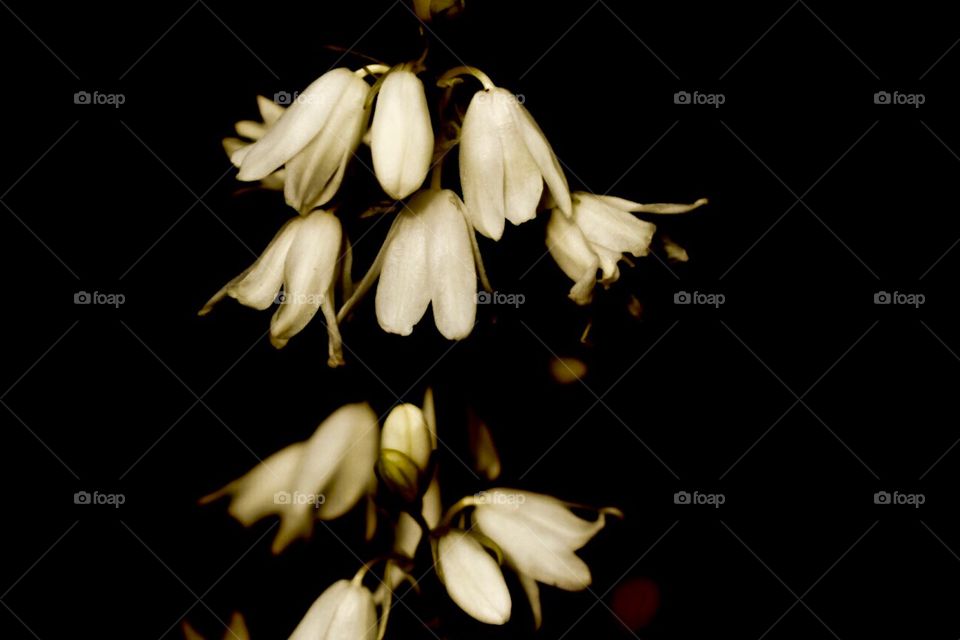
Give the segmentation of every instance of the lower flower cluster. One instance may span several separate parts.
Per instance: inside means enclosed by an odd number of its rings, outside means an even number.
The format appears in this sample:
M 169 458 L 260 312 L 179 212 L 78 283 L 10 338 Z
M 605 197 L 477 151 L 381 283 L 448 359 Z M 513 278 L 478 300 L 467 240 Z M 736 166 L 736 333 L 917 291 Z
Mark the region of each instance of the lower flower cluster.
M 363 503 L 367 505 L 366 537 L 370 540 L 379 526 L 387 528 L 393 552 L 368 562 L 350 579 L 339 580 L 326 589 L 308 610 L 290 638 L 315 640 L 328 638 L 373 639 L 382 636 L 388 621 L 394 590 L 407 580 L 415 585 L 433 568 L 451 600 L 474 619 L 494 626 L 506 623 L 512 614 L 512 597 L 503 573 L 505 567 L 516 574 L 530 604 L 537 627 L 542 619 L 539 584 L 577 592 L 591 584 L 591 570 L 576 553 L 605 526 L 607 515 L 622 516 L 616 509 L 594 509 L 568 503 L 547 495 L 506 488 L 493 488 L 459 499 L 444 510 L 435 452 L 438 443 L 433 394 L 428 390 L 422 407 L 410 404 L 397 405 L 388 414 L 381 430 L 377 415 L 367 403 L 344 405 L 322 422 L 313 435 L 268 457 L 246 474 L 201 500 L 205 504 L 229 496 L 229 513 L 246 527 L 269 515 L 279 516 L 281 524 L 273 543 L 273 553 L 280 553 L 298 538 L 310 537 L 315 521 L 336 519 Z M 474 443 L 474 460 L 498 458 L 490 433 Z M 422 545 L 428 546 L 433 567 L 416 567 Z M 594 518 L 581 518 L 574 510 L 593 512 Z

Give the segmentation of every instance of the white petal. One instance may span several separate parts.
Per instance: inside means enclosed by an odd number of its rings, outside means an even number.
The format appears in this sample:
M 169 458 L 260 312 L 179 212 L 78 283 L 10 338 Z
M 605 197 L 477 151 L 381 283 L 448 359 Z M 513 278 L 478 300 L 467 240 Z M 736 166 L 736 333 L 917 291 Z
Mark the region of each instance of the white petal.
M 225 495 L 232 495 L 228 513 L 245 526 L 249 526 L 267 515 L 283 512 L 284 504 L 277 500 L 277 493 L 290 491 L 304 448 L 303 443 L 296 443 L 278 451 L 265 459 L 242 477 L 232 482 L 222 489 L 202 499 L 200 503 L 206 503 Z
M 486 90 L 475 93 L 465 114 L 462 127 L 459 153 L 461 184 L 468 217 L 473 227 L 482 235 L 498 241 L 503 233 L 505 216 L 504 205 L 504 156 L 501 139 L 498 133 L 498 117 L 496 111 L 498 107 L 493 90 Z
M 253 265 L 229 282 L 208 301 L 199 314 L 204 315 L 210 311 L 214 305 L 226 295 L 230 295 L 242 304 L 260 310 L 266 309 L 274 302 L 282 284 L 284 275 L 284 263 L 289 249 L 295 238 L 301 222 L 301 218 L 295 218 L 286 222 Z
M 314 602 L 290 637 L 290 640 L 375 640 L 377 636 L 377 616 L 372 594 L 364 587 L 352 584 L 347 580 L 340 580 L 332 585 Z
M 288 541 L 311 534 L 314 516 L 327 520 L 339 517 L 354 507 L 367 492 L 378 453 L 379 431 L 376 415 L 367 403 L 344 405 L 328 417 L 307 441 L 294 477 L 292 489 L 295 499 L 289 510 L 291 517 L 283 520 L 275 545 L 282 548 Z M 316 496 L 316 500 L 303 499 Z
M 535 629 L 539 629 L 542 624 L 542 609 L 539 590 L 539 586 L 536 580 L 524 574 L 519 574 L 518 577 L 522 587 L 529 600 L 535 624 Z
M 578 304 L 584 305 L 590 302 L 599 266 L 599 258 L 590 246 L 577 226 L 558 210 L 554 208 L 547 226 L 546 244 L 551 255 L 564 273 L 575 282 L 570 292 L 570 297 Z
M 461 530 L 451 530 L 440 539 L 438 545 L 438 566 L 450 598 L 467 613 L 479 621 L 490 624 L 503 624 L 510 618 L 511 608 L 510 595 L 501 571 L 497 563 L 470 534 Z
M 422 318 L 430 301 L 430 295 L 427 248 L 429 230 L 426 225 L 414 212 L 421 195 L 417 195 L 411 202 L 408 208 L 398 214 L 392 232 L 392 237 L 385 249 L 383 264 L 375 300 L 376 315 L 383 331 L 409 336 L 414 325 Z
M 572 207 L 568 184 L 558 160 L 542 131 L 524 106 L 515 102 L 515 107 L 513 111 L 517 128 L 530 154 L 539 168 L 557 207 L 566 215 L 570 216 Z
M 265 126 L 268 128 L 275 124 L 284 113 L 286 108 L 263 96 L 257 95 L 257 101 L 258 109 L 261 115 L 261 118 Z
M 237 121 L 235 125 L 235 130 L 240 137 L 252 140 L 259 140 L 265 133 L 267 129 L 263 123 L 247 120 Z
M 328 72 L 313 82 L 283 114 L 263 137 L 253 145 L 242 159 L 242 166 L 237 178 L 244 181 L 259 180 L 270 174 L 297 154 L 317 135 L 327 122 L 329 116 L 339 101 L 344 91 L 359 78 L 349 70 L 342 67 Z
M 651 223 L 639 219 L 629 213 L 610 205 L 604 200 L 589 194 L 577 193 L 573 214 L 574 221 L 591 244 L 598 245 L 618 253 L 629 253 L 637 257 L 647 255 L 656 227 Z
M 550 496 L 507 489 L 494 489 L 486 492 L 486 501 L 475 509 L 473 517 L 478 529 L 497 543 L 511 566 L 540 582 L 568 590 L 579 590 L 589 586 L 591 579 L 589 568 L 574 552 L 588 542 L 606 524 L 603 513 L 594 521 L 585 520 L 572 513 L 566 504 Z
M 434 139 L 431 121 L 422 82 L 415 74 L 407 70 L 396 70 L 389 73 L 381 86 L 371 128 L 371 151 L 375 173 L 384 191 L 393 198 L 399 200 L 413 193 L 423 182 L 430 167 L 433 151 Z
M 288 251 L 284 268 L 284 300 L 271 321 L 271 342 L 278 348 L 283 347 L 289 339 L 301 331 L 317 312 L 324 297 L 332 295 L 331 289 L 336 270 L 341 242 L 341 224 L 335 216 L 322 210 L 318 210 L 303 218 L 295 238 Z
M 465 338 L 472 330 L 475 323 L 477 279 L 469 228 L 466 218 L 463 204 L 453 191 L 445 190 L 435 193 L 422 215 L 428 230 L 428 269 L 434 318 L 437 328 L 444 337 L 453 340 Z
M 709 203 L 705 197 L 700 199 L 691 204 L 660 203 L 642 204 L 620 198 L 609 196 L 595 196 L 608 204 L 624 211 L 633 212 L 639 212 L 659 214 L 677 214 L 686 213 Z
M 222 140 L 222 146 L 228 158 L 232 156 L 239 149 L 248 145 L 248 142 L 235 137 L 227 137 Z
M 369 113 L 363 108 L 370 88 L 361 78 L 351 74 L 351 80 L 343 89 L 338 101 L 327 117 L 322 128 L 306 146 L 289 160 L 286 167 L 285 196 L 288 204 L 303 213 L 308 213 L 312 208 L 323 205 L 333 197 L 338 189 L 347 165 L 358 145 Z

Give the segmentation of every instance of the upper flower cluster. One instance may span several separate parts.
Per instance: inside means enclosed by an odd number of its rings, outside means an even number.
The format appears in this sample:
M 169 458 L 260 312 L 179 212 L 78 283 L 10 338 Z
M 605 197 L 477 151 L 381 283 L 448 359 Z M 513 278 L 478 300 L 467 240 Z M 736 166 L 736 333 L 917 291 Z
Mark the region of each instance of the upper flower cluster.
M 373 64 L 357 70 L 336 67 L 313 82 L 286 109 L 262 97 L 257 99 L 263 122 L 241 121 L 236 126 L 238 137 L 223 141 L 241 181 L 259 181 L 265 188 L 283 189 L 287 203 L 302 216 L 285 224 L 257 262 L 220 290 L 200 312 L 206 313 L 226 295 L 254 308 L 265 309 L 275 300 L 284 303 L 271 322 L 271 341 L 280 348 L 321 310 L 329 336 L 329 362 L 333 367 L 343 362 L 338 322 L 344 321 L 377 281 L 375 312 L 382 330 L 407 336 L 431 306 L 438 331 L 450 340 L 469 336 L 476 321 L 478 281 L 489 290 L 475 232 L 495 241 L 503 236 L 506 220 L 516 225 L 532 220 L 541 209 L 552 211 L 546 233 L 546 248 L 566 275 L 574 281 L 569 297 L 579 304 L 590 303 L 596 283 L 608 286 L 619 278 L 618 262 L 626 255 L 647 256 L 656 226 L 636 217 L 635 213 L 684 213 L 705 204 L 704 198 L 690 205 L 641 204 L 609 196 L 570 191 L 564 171 L 547 138 L 521 100 L 474 67 L 456 67 L 441 75 L 436 84 L 442 90 L 435 133 L 424 84 L 418 76 L 424 69 L 421 60 L 392 66 Z M 347 168 L 363 141 L 369 144 L 374 175 L 397 211 L 381 250 L 356 287 L 350 274 L 351 246 L 331 202 L 342 186 Z M 464 113 L 450 107 L 454 90 L 467 76 L 477 79 L 483 87 L 474 92 Z M 443 187 L 442 170 L 446 156 L 457 146 L 461 195 Z M 336 311 L 337 283 L 342 283 L 342 306 Z M 673 254 L 685 254 L 675 244 Z

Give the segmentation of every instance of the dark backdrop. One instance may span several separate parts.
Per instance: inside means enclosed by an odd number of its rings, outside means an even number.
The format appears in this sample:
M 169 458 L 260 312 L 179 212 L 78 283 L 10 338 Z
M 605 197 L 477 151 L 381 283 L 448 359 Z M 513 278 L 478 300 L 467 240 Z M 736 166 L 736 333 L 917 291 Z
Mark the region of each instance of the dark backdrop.
M 960 534 L 956 521 L 958 334 L 953 304 L 960 226 L 956 211 L 958 30 L 944 3 L 771 3 L 503 2 L 471 0 L 465 17 L 431 37 L 434 70 L 466 60 L 524 97 L 568 171 L 571 187 L 649 202 L 710 198 L 711 206 L 660 225 L 692 255 L 686 266 L 644 259 L 588 310 L 564 298 L 569 284 L 543 250 L 544 217 L 482 244 L 496 289 L 527 297 L 520 309 L 481 307 L 478 330 L 451 349 L 424 320 L 410 339 L 379 333 L 369 299 L 344 329 L 350 367 L 333 372 L 324 365 L 325 335 L 313 325 L 279 353 L 265 339 L 269 316 L 226 301 L 207 319 L 194 315 L 206 298 L 259 254 L 289 212 L 275 193 L 241 193 L 219 145 L 236 120 L 255 116 L 254 95 L 301 89 L 341 57 L 322 46 L 334 43 L 393 63 L 420 55 L 416 23 L 404 5 L 387 2 L 250 4 L 210 1 L 56 5 L 4 0 L 0 36 L 6 50 L 2 232 L 6 334 L 2 386 L 4 510 L 3 637 L 175 638 L 184 613 L 214 638 L 232 609 L 245 611 L 255 638 L 284 638 L 320 591 L 371 554 L 359 541 L 359 517 L 346 518 L 275 559 L 269 552 L 270 520 L 245 530 L 227 517 L 222 504 L 200 508 L 195 501 L 291 441 L 306 437 L 332 408 L 366 398 L 382 411 L 398 399 L 418 401 L 428 381 L 437 387 L 444 441 L 462 447 L 464 400 L 490 422 L 505 458 L 503 482 L 587 503 L 619 506 L 626 512 L 581 553 L 595 572 L 592 589 L 575 595 L 544 588 L 545 637 L 956 638 Z M 392 637 L 433 637 L 418 623 L 439 613 L 428 596 L 408 595 L 392 614 Z M 560 387 L 547 375 L 552 354 L 582 358 L 590 368 L 583 382 Z M 483 488 L 443 449 L 449 499 Z M 72 504 L 81 490 L 124 493 L 121 508 Z M 514 620 L 497 637 L 523 637 L 531 625 L 522 594 L 515 592 Z M 678 291 L 724 294 L 721 308 L 674 305 Z M 124 294 L 120 308 L 72 303 L 79 290 Z M 451 637 L 495 635 L 448 608 Z M 921 307 L 873 304 L 878 291 L 924 294 Z M 677 491 L 723 494 L 722 507 L 674 504 Z M 77 91 L 123 94 L 122 106 L 73 104 Z M 677 91 L 723 94 L 721 107 L 674 103 Z M 874 103 L 878 91 L 924 95 L 921 107 Z M 923 495 L 921 507 L 873 503 L 878 491 Z M 382 224 L 357 246 L 358 262 L 370 260 L 386 230 Z M 648 625 L 641 619 L 652 583 L 660 590 L 660 608 Z M 355 165 L 350 181 L 371 184 L 364 168 Z M 626 311 L 633 295 L 643 307 L 639 319 Z M 578 339 L 591 320 L 589 345 Z M 374 225 L 353 221 L 354 234 Z

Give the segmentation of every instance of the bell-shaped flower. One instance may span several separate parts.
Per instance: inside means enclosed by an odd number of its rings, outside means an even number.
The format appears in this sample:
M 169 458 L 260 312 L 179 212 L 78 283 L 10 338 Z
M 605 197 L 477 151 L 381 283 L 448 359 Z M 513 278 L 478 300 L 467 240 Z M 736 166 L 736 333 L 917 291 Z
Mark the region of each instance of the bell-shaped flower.
M 284 107 L 263 96 L 257 96 L 257 102 L 262 122 L 247 120 L 238 121 L 235 126 L 236 133 L 240 137 L 228 137 L 223 139 L 222 143 L 227 156 L 231 157 L 240 149 L 244 148 L 261 139 L 285 111 Z M 261 181 L 261 186 L 271 190 L 283 190 L 285 172 L 282 168 L 264 177 Z
M 654 224 L 639 219 L 630 214 L 641 212 L 661 214 L 685 213 L 707 203 L 706 199 L 701 199 L 692 204 L 641 204 L 610 196 L 600 196 L 575 191 L 573 197 L 573 212 L 569 217 L 558 207 L 554 208 L 547 226 L 547 248 L 564 273 L 575 282 L 569 297 L 582 306 L 591 301 L 598 270 L 602 272 L 598 282 L 607 286 L 619 278 L 619 263 L 625 253 L 638 257 L 647 255 L 656 228 Z
M 338 190 L 348 163 L 359 144 L 368 120 L 367 100 L 370 87 L 363 78 L 346 68 L 336 68 L 324 74 L 303 91 L 258 141 L 234 152 L 230 160 L 240 168 L 238 179 L 244 181 L 261 180 L 285 164 L 285 197 L 288 204 L 304 214 L 328 202 Z
M 581 518 L 573 513 L 569 504 L 547 495 L 509 489 L 493 489 L 480 493 L 474 503 L 473 522 L 477 530 L 498 545 L 503 554 L 505 563 L 517 572 L 534 608 L 535 617 L 539 623 L 539 594 L 536 581 L 571 591 L 586 589 L 592 581 L 589 567 L 575 553 L 604 527 L 606 514 L 620 515 L 615 509 L 600 510 L 598 518 L 592 521 Z
M 311 535 L 314 519 L 331 520 L 345 514 L 376 488 L 374 469 L 378 454 L 380 434 L 376 414 L 367 403 L 344 405 L 328 417 L 308 440 L 291 445 L 268 457 L 243 476 L 201 500 L 204 504 L 228 494 L 231 498 L 229 513 L 247 527 L 265 516 L 275 514 L 280 516 L 281 524 L 273 545 L 274 552 L 278 553 L 294 540 Z
M 388 195 L 397 200 L 407 197 L 421 186 L 430 167 L 433 154 L 434 136 L 423 84 L 407 63 L 393 69 L 385 77 L 380 88 L 371 126 L 370 146 L 375 174 L 381 186 Z
M 270 334 L 271 344 L 280 349 L 307 325 L 320 309 L 323 313 L 328 333 L 329 364 L 334 367 L 343 363 L 341 341 L 334 308 L 334 292 L 341 248 L 342 234 L 340 222 L 334 215 L 322 210 L 317 210 L 307 215 L 292 219 L 284 225 L 254 264 L 219 290 L 202 308 L 198 315 L 205 315 L 226 295 L 253 309 L 264 310 L 276 301 L 282 285 L 284 291 L 280 304 L 271 321 Z
M 402 404 L 392 410 L 385 421 L 382 433 L 379 466 L 381 476 L 388 487 L 409 502 L 416 499 L 423 483 L 433 449 L 432 437 L 422 410 L 413 404 Z
M 376 640 L 378 633 L 378 620 L 373 596 L 367 588 L 350 580 L 343 579 L 334 583 L 315 601 L 291 635 L 289 640 Z
M 450 597 L 458 606 L 475 619 L 488 624 L 502 625 L 510 619 L 512 605 L 510 595 L 499 565 L 477 540 L 476 536 L 459 529 L 451 529 L 441 536 L 437 544 L 437 569 Z
M 498 241 L 502 235 L 506 219 L 516 225 L 535 218 L 545 182 L 558 208 L 569 216 L 571 209 L 571 201 L 566 178 L 550 145 L 527 109 L 506 89 L 491 86 L 474 94 L 464 117 L 460 142 L 460 169 L 461 183 L 469 218 L 475 229 L 485 236 Z
M 434 320 L 439 331 L 446 338 L 453 340 L 465 338 L 474 328 L 476 313 L 477 272 L 470 229 L 465 217 L 464 204 L 454 192 L 449 190 L 425 189 L 414 195 L 397 216 L 374 263 L 338 314 L 338 319 L 343 320 L 379 276 L 375 302 L 376 314 L 381 328 L 390 333 L 409 335 L 432 302 Z

